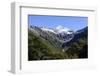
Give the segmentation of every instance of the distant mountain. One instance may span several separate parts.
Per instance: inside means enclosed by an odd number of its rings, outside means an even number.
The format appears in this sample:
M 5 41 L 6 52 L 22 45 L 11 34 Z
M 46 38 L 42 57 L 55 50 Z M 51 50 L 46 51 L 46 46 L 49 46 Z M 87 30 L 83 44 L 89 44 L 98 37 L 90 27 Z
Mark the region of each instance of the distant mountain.
M 81 29 L 77 31 L 76 30 L 76 34 L 81 33 L 85 31 L 87 32 L 88 28 L 89 27 L 86 27 Z
M 66 43 L 62 46 L 70 46 L 71 43 L 76 42 L 81 38 L 86 38 L 87 40 L 88 32 L 88 27 L 86 27 L 82 29 L 77 31 L 76 32 L 73 39 L 67 43 Z
M 60 25 L 61 26 L 57 26 L 56 29 L 53 30 L 56 32 L 57 37 L 59 40 L 59 41 L 64 43 L 69 42 L 72 38 L 73 40 L 74 35 L 74 31 L 68 28 L 64 27 Z
M 74 35 L 74 31 L 67 28 L 65 28 L 62 26 L 58 26 L 54 29 L 41 27 L 41 28 L 36 26 L 33 26 L 29 27 L 29 30 L 33 31 L 34 34 L 39 36 L 47 40 L 52 44 L 54 44 L 54 46 L 61 47 L 62 47 L 62 44 L 68 42 L 72 39 L 73 39 Z
M 60 25 L 57 26 L 57 27 L 53 29 L 51 28 L 42 27 L 40 28 L 44 31 L 48 31 L 56 34 L 64 33 L 71 34 L 70 30 L 71 31 L 69 28 L 66 28 Z

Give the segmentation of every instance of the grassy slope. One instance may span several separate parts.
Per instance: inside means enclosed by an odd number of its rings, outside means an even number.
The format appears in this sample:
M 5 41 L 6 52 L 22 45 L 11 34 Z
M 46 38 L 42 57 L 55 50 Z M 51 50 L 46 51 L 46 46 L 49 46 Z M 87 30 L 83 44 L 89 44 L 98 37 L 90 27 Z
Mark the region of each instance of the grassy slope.
M 38 48 L 42 48 L 41 51 L 40 50 L 37 50 L 38 51 L 38 53 L 41 53 L 42 52 L 42 50 L 46 49 L 46 51 L 44 52 L 44 56 L 48 57 L 52 59 L 54 58 L 54 59 L 64 59 L 64 58 L 67 58 L 67 54 L 63 52 L 62 52 L 62 49 L 54 47 L 52 44 L 49 43 L 47 40 L 44 39 L 44 38 L 42 38 L 36 35 L 36 34 L 33 34 L 31 31 L 29 31 L 29 37 L 36 38 L 36 40 L 32 40 L 35 43 L 35 46 L 37 46 Z M 37 41 L 37 43 L 35 43 Z M 32 48 L 34 48 L 34 46 Z M 43 48 L 44 45 L 44 48 Z M 29 44 L 30 45 L 30 44 Z M 30 51 L 30 50 L 29 50 Z M 34 50 L 33 51 L 34 51 Z M 34 55 L 34 54 L 33 54 Z M 34 56 L 33 56 L 34 57 Z M 34 59 L 34 58 L 33 59 Z

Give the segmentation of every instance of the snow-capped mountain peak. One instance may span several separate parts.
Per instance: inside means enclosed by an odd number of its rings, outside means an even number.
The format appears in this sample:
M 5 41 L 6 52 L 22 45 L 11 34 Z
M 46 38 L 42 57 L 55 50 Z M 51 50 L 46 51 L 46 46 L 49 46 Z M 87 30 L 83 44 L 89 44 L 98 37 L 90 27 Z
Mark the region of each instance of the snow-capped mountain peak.
M 55 29 L 60 30 L 65 28 L 61 25 L 58 25 Z
M 60 25 L 56 27 L 55 30 L 55 31 L 57 34 L 62 33 L 66 33 L 70 34 L 69 30 L 70 32 L 70 29 L 66 27 L 64 27 L 61 25 Z
M 45 27 L 41 28 L 43 31 L 48 31 L 54 33 L 55 33 L 54 30 L 47 28 L 43 28 Z
M 71 34 L 73 33 L 69 28 L 65 27 L 64 27 L 61 25 L 57 26 L 57 27 L 53 29 L 44 27 L 40 28 L 44 31 L 48 31 L 56 34 L 64 33 Z

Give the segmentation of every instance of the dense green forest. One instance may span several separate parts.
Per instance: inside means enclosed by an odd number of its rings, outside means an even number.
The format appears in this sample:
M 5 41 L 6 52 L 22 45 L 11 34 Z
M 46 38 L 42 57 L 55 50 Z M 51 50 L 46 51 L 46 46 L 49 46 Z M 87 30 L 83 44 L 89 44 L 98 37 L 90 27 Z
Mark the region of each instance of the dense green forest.
M 61 59 L 71 59 L 84 58 L 88 58 L 88 46 L 87 42 L 88 44 L 87 32 L 88 32 L 86 27 L 86 30 L 83 32 L 79 34 L 75 35 L 75 37 L 69 42 L 65 44 L 64 44 L 62 48 L 61 47 L 57 47 L 53 46 L 56 44 L 53 45 L 53 41 L 52 43 L 51 40 L 49 40 L 40 36 L 37 35 L 33 33 L 34 32 L 29 29 L 28 32 L 28 59 L 29 61 L 34 60 L 46 60 Z

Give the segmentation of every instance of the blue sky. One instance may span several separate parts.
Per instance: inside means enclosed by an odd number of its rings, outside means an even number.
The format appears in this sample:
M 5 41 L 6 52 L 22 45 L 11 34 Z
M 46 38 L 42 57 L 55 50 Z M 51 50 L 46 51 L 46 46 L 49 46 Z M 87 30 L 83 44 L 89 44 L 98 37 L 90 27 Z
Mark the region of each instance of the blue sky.
M 39 27 L 44 27 L 42 26 L 50 28 L 55 28 L 59 25 L 63 25 L 61 26 L 69 28 L 75 31 L 83 28 L 87 26 L 88 24 L 88 17 L 73 16 L 53 16 L 47 15 L 49 16 L 45 15 L 29 15 L 28 17 L 28 21 L 29 27 L 31 24 L 31 26 L 35 25 Z

